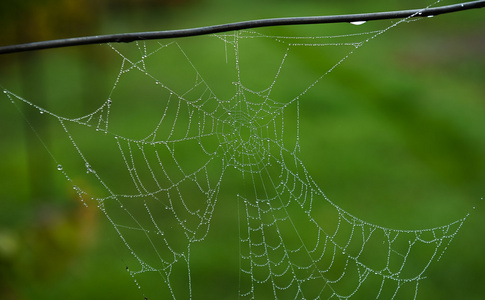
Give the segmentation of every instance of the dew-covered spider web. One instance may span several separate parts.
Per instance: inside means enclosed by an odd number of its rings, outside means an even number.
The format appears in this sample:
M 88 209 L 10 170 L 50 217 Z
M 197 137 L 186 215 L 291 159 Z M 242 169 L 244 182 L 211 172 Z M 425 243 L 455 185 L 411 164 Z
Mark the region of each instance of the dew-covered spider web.
M 134 44 L 105 46 L 119 61 L 119 72 L 112 77 L 112 85 L 100 99 L 98 107 L 83 115 L 62 115 L 38 105 L 9 90 L 2 91 L 20 110 L 33 109 L 58 123 L 59 132 L 70 145 L 61 151 L 70 154 L 68 159 L 52 150 L 56 168 L 67 178 L 86 205 L 97 205 L 112 225 L 129 253 L 123 258 L 128 273 L 147 299 L 203 299 L 213 295 L 235 299 L 332 299 L 363 298 L 392 299 L 415 298 L 430 265 L 439 260 L 467 217 L 443 226 L 416 230 L 403 230 L 377 225 L 354 216 L 338 205 L 338 199 L 330 199 L 324 194 L 323 183 L 315 181 L 305 165 L 312 162 L 301 158 L 300 127 L 300 110 L 308 97 L 319 97 L 322 102 L 328 97 L 320 85 L 331 73 L 368 42 L 408 20 L 386 23 L 383 29 L 367 31 L 361 26 L 346 25 L 352 31 L 335 35 L 303 35 L 304 31 L 280 30 L 249 30 L 176 40 L 140 42 Z M 313 72 L 300 73 L 299 64 L 314 64 Z

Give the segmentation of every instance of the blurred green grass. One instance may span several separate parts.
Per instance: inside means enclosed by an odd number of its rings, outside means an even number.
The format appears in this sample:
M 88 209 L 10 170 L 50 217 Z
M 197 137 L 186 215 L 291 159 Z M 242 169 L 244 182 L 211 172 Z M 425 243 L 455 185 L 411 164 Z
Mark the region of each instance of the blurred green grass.
M 326 195 L 344 209 L 364 220 L 385 226 L 409 229 L 443 225 L 462 217 L 476 207 L 440 262 L 433 264 L 419 288 L 418 299 L 462 298 L 479 300 L 483 294 L 483 235 L 484 231 L 483 204 L 479 201 L 484 195 L 485 163 L 485 89 L 482 82 L 485 77 L 485 61 L 483 57 L 483 12 L 475 10 L 399 26 L 364 46 L 323 80 L 319 89 L 311 90 L 301 102 L 301 158 Z M 86 210 L 79 202 L 29 127 L 9 101 L 2 97 L 0 117 L 2 146 L 0 219 L 2 241 L 11 240 L 15 246 L 1 255 L 1 278 L 9 278 L 0 291 L 7 299 L 51 299 L 69 296 L 70 299 L 141 298 L 140 293 L 124 270 L 126 255 L 118 247 L 118 236 L 96 210 L 92 229 L 86 229 L 87 219 L 81 217 L 77 223 L 70 222 L 72 213 Z M 120 60 L 104 46 L 42 51 L 33 56 L 22 54 L 1 57 L 0 85 L 30 99 L 45 101 L 41 104 L 56 113 L 90 111 L 104 101 L 118 72 Z M 198 26 L 238 20 L 284 16 L 358 12 L 402 8 L 389 2 L 373 1 L 353 1 L 351 8 L 311 1 L 289 2 L 224 2 L 212 1 L 148 11 L 112 10 L 103 18 L 99 30 L 104 33 Z M 199 38 L 181 41 L 188 53 L 215 85 L 221 73 L 207 56 L 217 58 L 222 69 L 225 63 L 221 47 L 198 48 Z M 57 125 L 28 114 L 29 122 L 40 131 L 59 160 L 66 161 L 75 154 L 62 147 L 65 137 Z M 304 86 L 305 77 L 321 72 L 320 66 L 342 56 L 339 49 L 323 58 L 318 51 L 309 57 L 310 48 L 295 54 L 299 63 L 292 67 Z M 326 35 L 339 33 L 347 24 L 280 28 L 267 31 L 285 35 L 297 34 Z M 212 249 L 216 254 L 205 258 L 207 264 L 194 272 L 202 274 L 220 261 L 219 244 Z M 61 221 L 43 224 L 44 211 L 54 211 Z M 139 114 L 133 113 L 124 130 L 132 130 Z M 238 238 L 220 229 L 214 229 L 218 236 Z M 220 202 L 220 211 L 235 209 Z M 274 48 L 262 42 L 266 55 Z M 41 242 L 31 243 L 36 240 L 49 241 L 45 251 Z M 379 28 L 379 24 L 367 23 L 368 29 Z M 65 242 L 62 231 L 74 240 Z M 92 239 L 83 240 L 82 235 L 85 231 Z M 287 94 L 299 93 L 290 86 Z M 116 176 L 117 170 L 110 170 L 109 177 Z M 57 244 L 67 242 L 65 251 Z M 60 260 L 60 253 L 69 257 Z M 128 90 L 137 86 L 124 86 Z

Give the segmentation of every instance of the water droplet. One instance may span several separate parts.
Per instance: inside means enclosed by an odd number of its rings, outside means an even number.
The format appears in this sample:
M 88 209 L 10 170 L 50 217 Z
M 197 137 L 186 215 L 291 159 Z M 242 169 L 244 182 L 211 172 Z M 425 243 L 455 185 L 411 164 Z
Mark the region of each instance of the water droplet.
M 426 17 L 430 18 L 434 17 L 434 15 L 429 15 Z
M 355 25 L 361 25 L 367 22 L 365 21 L 352 21 L 354 22 L 350 22 L 350 24 Z
M 43 112 L 41 109 L 40 114 L 44 114 L 44 110 Z
M 5 90 L 2 92 L 6 94 L 8 92 Z
M 110 105 L 112 102 L 112 100 L 110 99 L 107 100 L 108 105 Z
M 61 171 L 63 169 L 62 165 L 58 164 L 60 165 L 57 165 L 57 170 Z

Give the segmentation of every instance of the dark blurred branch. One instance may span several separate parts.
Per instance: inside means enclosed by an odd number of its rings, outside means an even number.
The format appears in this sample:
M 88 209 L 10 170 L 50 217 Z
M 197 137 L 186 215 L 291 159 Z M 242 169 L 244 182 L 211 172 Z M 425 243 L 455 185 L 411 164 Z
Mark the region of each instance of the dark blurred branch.
M 466 10 L 485 7 L 485 0 L 481 0 L 433 8 L 398 11 L 360 14 L 328 16 L 297 17 L 266 19 L 238 22 L 211 26 L 177 30 L 146 32 L 94 36 L 62 39 L 6 46 L 0 47 L 0 54 L 11 53 L 44 49 L 83 45 L 93 44 L 116 43 L 126 43 L 141 40 L 163 39 L 195 36 L 262 27 L 290 25 L 309 24 L 340 23 L 344 23 L 403 18 L 426 17 Z

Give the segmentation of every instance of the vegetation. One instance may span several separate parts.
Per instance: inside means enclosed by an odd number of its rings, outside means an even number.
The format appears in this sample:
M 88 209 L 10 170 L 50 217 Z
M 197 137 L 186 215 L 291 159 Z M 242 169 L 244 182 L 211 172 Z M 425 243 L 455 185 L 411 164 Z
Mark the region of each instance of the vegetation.
M 419 288 L 419 299 L 461 298 L 478 300 L 483 294 L 485 260 L 483 256 L 485 223 L 483 202 L 485 173 L 485 89 L 483 85 L 485 70 L 483 35 L 483 10 L 455 14 L 399 26 L 364 46 L 322 81 L 323 95 L 310 93 L 301 104 L 301 157 L 327 196 L 343 208 L 364 220 L 384 226 L 411 229 L 443 225 L 473 212 L 440 262 L 432 266 Z M 124 269 L 125 257 L 121 252 L 117 235 L 94 205 L 84 207 L 72 187 L 58 171 L 50 156 L 31 129 L 35 128 L 58 158 L 68 160 L 71 153 L 64 153 L 65 136 L 59 126 L 36 113 L 25 112 L 28 124 L 3 95 L 0 99 L 0 199 L 0 298 L 5 299 L 112 299 L 142 299 L 141 295 Z M 42 9 L 10 7 L 11 14 L 20 17 L 3 19 L 2 27 L 13 28 L 1 43 L 24 42 L 40 39 L 90 34 L 185 28 L 258 18 L 353 13 L 420 7 L 427 4 L 420 1 L 406 2 L 410 7 L 399 7 L 392 2 L 355 1 L 342 7 L 336 2 L 292 1 L 172 1 L 156 6 L 147 0 L 142 8 L 126 0 L 124 6 L 100 5 L 94 10 L 91 3 L 85 7 L 78 1 L 51 1 Z M 104 101 L 119 70 L 120 61 L 107 46 L 87 46 L 70 49 L 47 50 L 26 54 L 14 54 L 0 57 L 0 85 L 57 113 L 69 111 L 88 112 Z M 209 78 L 217 78 L 214 60 L 224 55 L 220 47 L 204 49 L 197 38 L 180 41 Z M 328 57 L 305 50 L 297 55 L 299 64 L 291 65 L 299 80 L 307 74 L 321 73 L 320 64 L 334 62 L 331 57 L 345 56 L 338 48 L 327 53 Z M 277 34 L 332 35 L 353 25 L 339 24 L 277 28 L 267 31 Z M 41 15 L 44 27 L 18 21 L 26 11 L 60 16 L 61 20 Z M 207 268 L 211 268 L 220 256 L 208 253 Z M 58 28 L 59 23 L 68 25 L 63 32 L 52 32 L 50 28 Z M 377 23 L 366 23 L 369 31 L 383 26 Z M 67 10 L 78 17 L 73 19 L 65 18 Z M 295 93 L 294 86 L 288 86 L 288 93 Z M 266 53 L 272 50 L 262 41 Z M 136 82 L 126 89 L 137 89 Z M 133 121 L 126 126 L 135 130 Z M 141 117 L 133 113 L 133 120 Z M 90 23 L 93 15 L 97 21 Z M 29 33 L 17 35 L 16 31 Z

